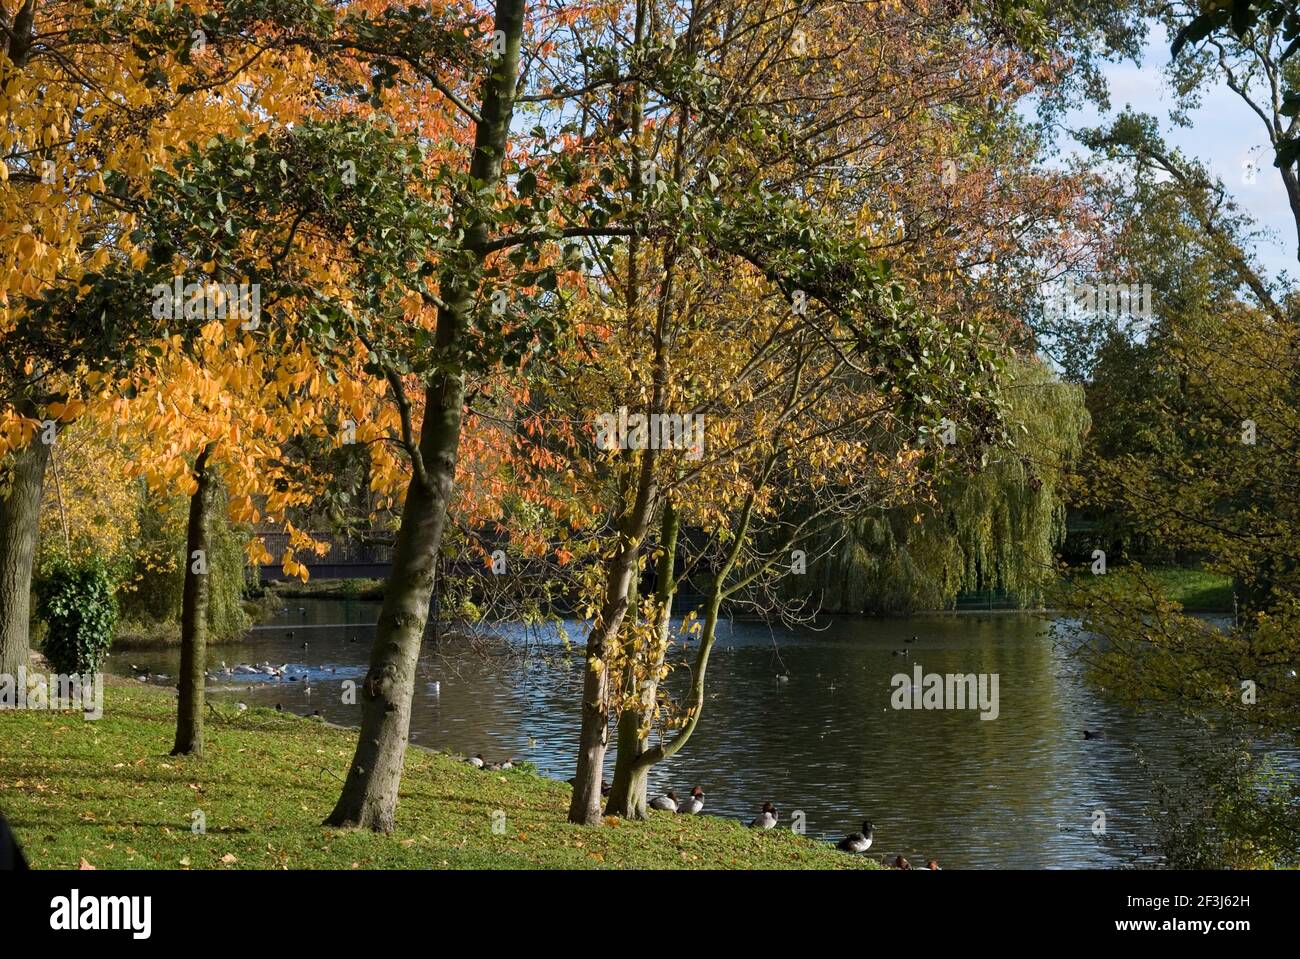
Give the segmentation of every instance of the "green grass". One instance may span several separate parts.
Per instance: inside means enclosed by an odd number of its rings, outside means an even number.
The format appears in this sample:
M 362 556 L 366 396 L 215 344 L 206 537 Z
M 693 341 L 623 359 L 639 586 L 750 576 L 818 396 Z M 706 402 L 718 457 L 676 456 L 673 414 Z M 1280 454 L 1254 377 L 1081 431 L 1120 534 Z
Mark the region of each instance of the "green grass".
M 1231 612 L 1233 608 L 1232 581 L 1230 577 L 1201 570 L 1179 567 L 1152 567 L 1144 569 L 1168 599 L 1178 601 L 1186 612 Z M 1100 582 L 1084 568 L 1062 585 L 1069 588 L 1087 590 Z M 1111 568 L 1114 574 L 1123 574 L 1126 568 L 1121 565 Z
M 174 698 L 162 690 L 112 684 L 106 688 L 103 719 L 86 722 L 79 713 L 0 711 L 0 804 L 32 865 L 43 868 L 252 868 L 256 869 L 443 868 L 862 868 L 876 864 L 780 829 L 762 834 L 725 819 L 653 813 L 648 824 L 607 819 L 604 827 L 575 827 L 564 822 L 570 787 L 523 770 L 484 773 L 453 757 L 420 749 L 409 749 L 398 810 L 398 829 L 390 836 L 320 827 L 334 802 L 355 743 L 355 733 L 261 708 L 237 714 L 228 706 L 207 724 L 206 754 L 202 760 L 168 756 L 174 733 Z M 197 809 L 206 817 L 206 835 L 192 833 L 192 814 Z M 493 813 L 504 812 L 505 834 L 493 834 Z
M 1166 596 L 1181 603 L 1184 609 L 1191 611 L 1231 611 L 1233 606 L 1231 577 L 1200 570 L 1174 567 L 1151 568 L 1149 572 L 1164 592 Z

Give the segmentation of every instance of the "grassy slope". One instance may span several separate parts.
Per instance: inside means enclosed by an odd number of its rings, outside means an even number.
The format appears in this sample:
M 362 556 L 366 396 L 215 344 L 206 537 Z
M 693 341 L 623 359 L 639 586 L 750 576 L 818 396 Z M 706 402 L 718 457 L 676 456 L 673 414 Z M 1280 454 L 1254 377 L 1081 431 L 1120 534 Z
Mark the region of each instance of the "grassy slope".
M 610 822 L 603 828 L 579 828 L 564 823 L 569 786 L 519 770 L 496 774 L 481 772 L 452 757 L 417 749 L 408 751 L 396 832 L 391 837 L 319 827 L 332 805 L 355 743 L 355 733 L 261 708 L 208 721 L 206 758 L 197 760 L 167 756 L 174 733 L 174 698 L 161 690 L 114 684 L 106 689 L 103 719 L 87 722 L 78 714 L 0 711 L 0 810 L 8 817 L 31 864 L 46 868 L 74 868 L 84 861 L 98 868 L 574 868 L 591 867 L 694 868 L 850 868 L 874 864 L 781 830 L 760 834 L 723 819 L 654 813 L 651 823 Z M 206 836 L 191 833 L 191 813 L 198 808 L 206 814 Z M 505 835 L 492 834 L 492 816 L 495 810 L 505 811 Z

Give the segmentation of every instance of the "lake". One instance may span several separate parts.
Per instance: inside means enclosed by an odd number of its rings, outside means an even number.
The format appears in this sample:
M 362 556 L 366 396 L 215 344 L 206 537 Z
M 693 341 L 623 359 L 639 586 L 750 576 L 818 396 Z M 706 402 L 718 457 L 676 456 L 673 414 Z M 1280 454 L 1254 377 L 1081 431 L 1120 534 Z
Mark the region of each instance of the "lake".
M 1157 713 L 1137 714 L 1105 702 L 1084 683 L 1067 649 L 1062 622 L 1025 613 L 961 613 L 894 619 L 841 618 L 821 632 L 788 632 L 749 622 L 723 623 L 710 665 L 708 696 L 699 727 L 681 754 L 653 770 L 652 790 L 704 788 L 707 814 L 749 819 L 770 799 L 787 827 L 798 810 L 810 835 L 835 840 L 870 819 L 877 829 L 873 854 L 937 860 L 954 868 L 1114 867 L 1140 859 L 1152 841 L 1146 810 L 1155 798 L 1138 754 L 1171 769 L 1179 745 L 1193 744 L 1200 734 Z M 411 733 L 416 744 L 496 760 L 512 756 L 559 780 L 573 776 L 583 659 L 566 654 L 555 634 L 501 626 L 504 644 L 461 641 L 426 642 L 420 661 Z M 340 600 L 290 600 L 286 610 L 250 631 L 247 642 L 210 649 L 210 667 L 244 661 L 298 664 L 309 682 L 225 680 L 211 689 L 211 699 L 282 707 L 304 715 L 318 709 L 329 722 L 355 725 L 358 708 L 342 703 L 342 682 L 363 676 L 378 610 L 376 603 Z M 927 673 L 978 673 L 998 676 L 998 718 L 982 720 L 978 709 L 891 709 L 895 674 L 911 677 L 917 664 Z M 175 677 L 180 653 L 127 650 L 110 657 L 109 669 L 130 675 L 131 664 Z M 672 674 L 667 687 L 681 694 L 690 681 L 683 667 Z M 1105 811 L 1106 835 L 1093 835 L 1094 811 Z M 568 622 L 568 632 L 581 647 L 582 625 Z M 1101 739 L 1084 739 L 1084 729 L 1102 732 Z M 613 778 L 612 748 L 605 777 Z

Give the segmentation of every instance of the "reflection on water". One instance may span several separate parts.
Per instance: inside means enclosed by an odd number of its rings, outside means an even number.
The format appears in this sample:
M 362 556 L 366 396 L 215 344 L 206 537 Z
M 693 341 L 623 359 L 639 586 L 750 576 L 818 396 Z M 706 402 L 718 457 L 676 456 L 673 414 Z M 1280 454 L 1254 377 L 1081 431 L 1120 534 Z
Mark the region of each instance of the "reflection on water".
M 1153 797 L 1133 747 L 1166 762 L 1191 732 L 1156 714 L 1134 714 L 1103 702 L 1080 680 L 1076 665 L 1052 639 L 1056 626 L 1039 617 L 1019 614 L 960 614 L 894 620 L 842 619 L 824 632 L 792 634 L 751 623 L 723 624 L 711 662 L 706 707 L 690 744 L 675 759 L 654 768 L 652 789 L 703 787 L 708 813 L 749 819 L 770 799 L 788 825 L 792 811 L 803 811 L 809 835 L 838 838 L 869 819 L 877 826 L 874 853 L 938 859 L 946 867 L 1098 867 L 1130 862 L 1150 840 L 1143 808 Z M 507 628 L 504 633 L 516 652 L 533 643 L 529 656 L 494 656 L 462 640 L 424 644 L 417 683 L 411 733 L 414 742 L 463 754 L 531 761 L 545 774 L 564 780 L 573 774 L 582 659 L 568 656 L 555 638 Z M 250 633 L 248 644 L 210 649 L 210 667 L 237 662 L 288 664 L 293 680 L 241 677 L 215 682 L 212 697 L 321 715 L 341 725 L 357 722 L 357 707 L 342 704 L 342 681 L 363 675 L 379 606 L 369 602 L 302 599 Z M 890 709 L 891 677 L 919 665 L 928 673 L 996 673 L 999 677 L 999 717 L 985 722 L 977 711 Z M 132 651 L 111 658 L 109 667 L 127 673 L 131 664 L 175 677 L 179 654 Z M 1108 836 L 1102 842 L 1090 832 L 1094 809 L 1105 809 Z M 690 682 L 685 665 L 673 672 L 667 686 L 680 696 Z M 1084 729 L 1103 731 L 1103 738 L 1084 740 Z M 576 641 L 582 634 L 579 624 L 567 624 Z M 605 773 L 612 778 L 613 749 Z

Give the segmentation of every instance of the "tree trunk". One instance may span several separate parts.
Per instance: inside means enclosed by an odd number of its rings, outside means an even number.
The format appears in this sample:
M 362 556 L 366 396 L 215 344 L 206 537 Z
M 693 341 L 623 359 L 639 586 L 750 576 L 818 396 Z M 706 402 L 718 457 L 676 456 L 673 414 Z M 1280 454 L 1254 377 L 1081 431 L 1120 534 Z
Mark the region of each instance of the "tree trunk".
M 418 446 L 418 462 L 407 491 L 368 672 L 360 690 L 361 725 L 357 747 L 338 802 L 324 824 L 389 832 L 394 827 L 399 785 L 408 738 L 415 669 L 435 585 L 436 561 L 454 480 L 464 405 L 463 372 L 440 372 L 426 391 L 425 413 Z M 498 0 L 494 30 L 505 37 L 505 48 L 485 82 L 470 177 L 487 189 L 499 182 L 509 132 L 516 84 L 525 0 Z M 454 356 L 465 339 L 487 242 L 487 224 L 458 217 L 466 235 L 463 253 L 443 274 L 436 344 L 444 355 Z
M 609 723 L 608 668 L 605 662 L 610 645 L 617 637 L 628 608 L 631 581 L 637 567 L 640 536 L 620 531 L 616 553 L 611 560 L 605 594 L 599 615 L 588 637 L 576 776 L 568 816 L 570 823 L 597 825 L 601 818 L 601 789 Z
M 605 814 L 643 821 L 648 815 L 647 797 L 648 767 L 635 762 L 646 751 L 648 740 L 646 730 L 657 699 L 658 677 L 666 655 L 671 624 L 672 601 L 676 590 L 675 571 L 675 554 L 680 521 L 679 515 L 670 502 L 666 503 L 661 521 L 660 552 L 656 573 L 656 595 L 659 618 L 655 647 L 646 651 L 646 675 L 640 691 L 640 708 L 623 712 L 619 718 L 616 766 Z M 634 664 L 630 662 L 626 681 L 635 683 Z
M 568 817 L 569 822 L 590 825 L 599 824 L 604 762 L 607 747 L 609 715 L 607 654 L 611 643 L 616 641 L 628 606 L 630 585 L 638 567 L 639 549 L 652 515 L 655 501 L 654 454 L 650 449 L 642 450 L 636 500 L 619 525 L 619 543 L 608 567 L 606 593 L 598 618 L 588 637 L 576 774 Z M 633 82 L 630 106 L 631 165 L 630 186 L 633 197 L 639 200 L 643 191 L 641 135 L 644 124 L 645 91 L 639 82 Z M 641 297 L 640 238 L 635 232 L 629 239 L 625 302 L 628 324 L 636 324 Z M 653 397 L 648 412 L 659 412 L 663 396 L 664 355 L 662 334 L 665 312 L 661 308 L 659 316 Z M 640 46 L 647 34 L 648 3 L 638 0 L 635 13 L 634 44 Z
M 18 668 L 27 666 L 30 646 L 31 580 L 39 529 L 39 516 L 45 472 L 52 448 L 35 434 L 28 445 L 11 456 L 8 488 L 0 502 L 0 674 L 17 675 Z
M 637 571 L 640 546 L 647 532 L 657 496 L 654 450 L 642 450 L 636 497 L 620 526 L 617 548 L 608 565 L 606 589 L 599 614 L 588 637 L 576 776 L 568 817 L 570 823 L 596 825 L 601 821 L 601 789 L 609 725 L 608 668 L 606 664 L 611 644 L 616 641 L 629 606 L 633 578 Z
M 176 735 L 172 755 L 203 756 L 203 712 L 205 701 L 205 675 L 211 567 L 211 552 L 209 538 L 215 475 L 210 463 L 215 444 L 208 443 L 194 462 L 193 474 L 197 487 L 190 499 L 186 544 L 181 626 L 181 658 L 178 680 L 179 691 Z

